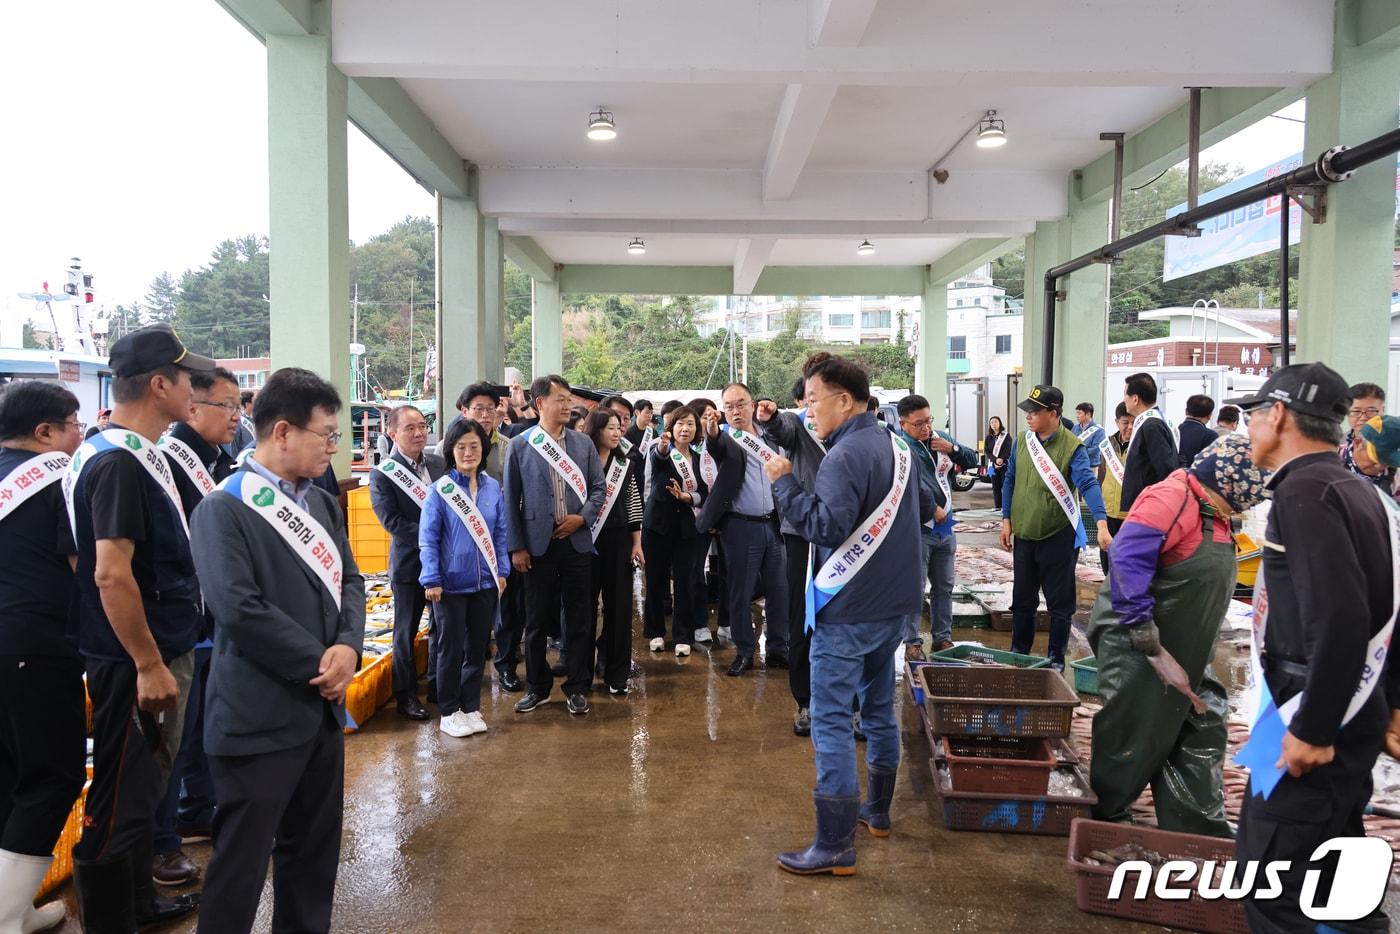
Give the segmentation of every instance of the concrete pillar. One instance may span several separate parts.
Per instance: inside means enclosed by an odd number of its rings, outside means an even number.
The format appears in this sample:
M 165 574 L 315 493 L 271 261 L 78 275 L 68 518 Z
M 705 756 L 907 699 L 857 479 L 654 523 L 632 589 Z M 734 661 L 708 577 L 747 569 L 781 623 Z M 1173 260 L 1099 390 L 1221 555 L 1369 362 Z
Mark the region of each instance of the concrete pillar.
M 927 269 L 925 275 L 915 371 L 914 391 L 928 398 L 936 425 L 942 426 L 946 407 L 948 344 L 947 283 L 934 283 Z
M 560 374 L 562 370 L 562 308 L 558 276 L 553 283 L 532 279 L 532 372 L 533 378 L 554 374 Z
M 1054 381 L 1064 394 L 1066 414 L 1071 416 L 1075 404 L 1085 401 L 1094 403 L 1097 417 L 1102 408 L 1104 392 L 1104 371 L 1106 367 L 1108 266 L 1096 264 L 1074 273 L 1062 282 L 1061 288 L 1067 290 L 1067 297 L 1060 305 L 1057 326 Z M 1071 212 L 1068 221 L 1070 253 L 1062 261 L 1096 250 L 1108 241 L 1108 205 L 1106 201 L 1078 202 L 1071 198 Z
M 505 311 L 504 306 L 504 258 L 502 250 L 502 239 L 496 218 L 485 218 L 483 222 L 483 237 L 484 335 L 483 346 L 484 366 L 483 373 L 484 377 L 495 382 L 502 382 L 504 374 Z
M 1041 382 L 1041 356 L 1044 344 L 1043 333 L 1043 278 L 1046 271 L 1068 258 L 1068 221 L 1043 221 L 1037 223 L 1035 232 L 1027 236 L 1025 240 L 1022 385 L 1028 393 L 1030 387 Z
M 329 35 L 298 37 L 267 36 L 269 148 L 270 324 L 272 367 L 305 367 L 332 381 L 342 395 L 341 429 L 349 432 L 351 392 L 347 167 L 347 79 L 331 62 Z M 333 462 L 337 476 L 348 477 L 351 445 L 343 442 Z
M 470 199 L 440 197 L 441 257 L 440 294 L 442 346 L 440 350 L 441 392 L 448 410 L 462 389 L 485 376 L 482 255 L 483 251 L 483 222 L 476 203 Z
M 1382 159 L 1357 171 L 1349 181 L 1329 187 L 1326 223 L 1313 225 L 1305 214 L 1302 227 L 1297 325 L 1298 347 L 1294 362 L 1322 361 L 1336 369 L 1350 382 L 1386 382 L 1394 226 L 1396 165 L 1393 159 Z M 1334 73 L 1308 87 L 1304 155 L 1308 159 L 1337 144 L 1354 145 L 1395 128 L 1397 124 L 1397 89 L 1400 85 L 1400 48 L 1379 43 L 1357 47 L 1349 34 L 1355 22 L 1339 8 Z

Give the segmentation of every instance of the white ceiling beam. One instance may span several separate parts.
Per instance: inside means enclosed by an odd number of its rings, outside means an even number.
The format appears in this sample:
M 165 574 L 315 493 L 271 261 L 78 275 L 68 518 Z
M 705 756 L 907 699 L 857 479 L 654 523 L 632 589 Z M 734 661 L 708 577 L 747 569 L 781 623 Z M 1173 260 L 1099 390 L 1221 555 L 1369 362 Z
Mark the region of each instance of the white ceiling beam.
M 463 3 L 458 0 L 337 0 L 331 7 L 333 60 L 347 75 L 451 79 L 577 82 L 951 86 L 975 82 L 978 87 L 1168 86 L 1275 87 L 1304 85 L 1332 71 L 1333 2 L 1291 0 L 1288 29 L 1271 32 L 1268 42 L 1240 42 L 1279 15 L 1278 0 L 1182 0 L 1156 5 L 1095 0 L 1070 5 L 1031 0 L 1000 0 L 996 18 L 1017 28 L 996 31 L 994 54 L 988 55 L 988 10 L 981 4 L 930 3 L 926 0 L 881 0 L 880 12 L 856 48 L 810 46 L 809 3 L 790 0 L 656 0 L 622 3 L 617 0 L 515 0 L 509 3 Z
M 838 90 L 835 85 L 808 85 L 794 84 L 787 87 L 774 129 L 765 163 L 763 181 L 763 200 L 785 200 L 791 196 Z
M 666 169 L 527 169 L 481 167 L 481 209 L 497 217 L 684 218 L 732 222 L 758 220 L 885 221 L 1044 220 L 1067 214 L 1067 192 L 1063 174 L 1052 170 L 1031 172 L 960 172 L 946 185 L 936 186 L 930 199 L 927 172 L 805 172 L 788 201 L 763 201 L 761 171 Z
M 539 234 L 565 234 L 606 237 L 669 236 L 697 239 L 771 238 L 786 240 L 824 240 L 844 238 L 919 239 L 934 237 L 978 237 L 1019 236 L 1034 232 L 1035 221 L 1031 220 L 889 221 L 869 220 L 726 220 L 671 218 L 638 218 L 530 217 L 500 216 L 499 225 L 501 232 L 513 236 L 531 236 Z
M 810 0 L 810 43 L 816 47 L 854 47 L 860 45 L 878 0 Z
M 733 294 L 738 295 L 751 294 L 777 243 L 776 238 L 746 238 L 739 241 L 733 268 Z

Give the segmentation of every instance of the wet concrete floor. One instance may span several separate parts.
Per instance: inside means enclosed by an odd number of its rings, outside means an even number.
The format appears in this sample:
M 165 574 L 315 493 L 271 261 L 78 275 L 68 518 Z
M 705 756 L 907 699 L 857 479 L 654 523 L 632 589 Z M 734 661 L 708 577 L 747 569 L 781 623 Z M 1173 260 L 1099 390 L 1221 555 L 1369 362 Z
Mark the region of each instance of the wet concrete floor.
M 557 686 L 551 703 L 525 716 L 511 712 L 515 696 L 488 684 L 482 704 L 489 733 L 458 740 L 395 715 L 391 703 L 347 741 L 346 808 L 334 927 L 352 932 L 741 930 L 1135 932 L 1149 927 L 1078 912 L 1065 859 L 1067 838 L 946 831 L 928 784 L 929 745 L 921 733 L 905 733 L 891 837 L 881 841 L 858 831 L 858 874 L 849 878 L 801 878 L 780 871 L 776 852 L 805 845 L 812 839 L 813 752 L 809 740 L 794 736 L 787 672 L 758 669 L 741 678 L 725 677 L 733 649 L 701 650 L 687 660 L 648 652 L 637 620 L 633 655 L 642 670 L 629 697 L 617 700 L 595 689 L 587 717 L 569 717 Z M 960 629 L 954 636 L 1006 647 L 1010 634 Z M 270 926 L 270 882 L 259 912 L 258 930 Z M 70 885 L 64 888 L 72 919 L 61 931 L 78 931 Z M 209 844 L 186 847 L 201 865 L 208 859 Z M 164 930 L 194 931 L 193 918 Z M 896 715 L 909 700 L 901 688 Z

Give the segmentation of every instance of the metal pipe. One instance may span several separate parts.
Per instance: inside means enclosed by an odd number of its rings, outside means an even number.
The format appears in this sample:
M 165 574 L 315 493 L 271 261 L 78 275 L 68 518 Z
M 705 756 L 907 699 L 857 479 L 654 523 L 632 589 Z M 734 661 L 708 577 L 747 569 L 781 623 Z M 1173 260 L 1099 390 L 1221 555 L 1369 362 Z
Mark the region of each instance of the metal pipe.
M 1290 218 L 1293 206 L 1286 191 L 1282 199 L 1282 209 L 1280 213 L 1279 280 L 1280 292 L 1281 345 L 1280 356 L 1280 365 L 1286 367 L 1290 361 L 1289 308 L 1288 281 L 1289 259 L 1288 255 Z
M 1121 205 L 1123 186 L 1124 149 L 1125 133 L 1100 133 L 1100 140 L 1114 142 L 1114 167 L 1110 222 L 1110 242 L 1119 239 L 1120 233 Z
M 1400 153 L 1400 127 L 1383 135 L 1350 148 L 1335 147 L 1320 155 L 1317 159 L 1290 172 L 1224 196 L 1107 244 L 1097 250 L 1075 258 L 1052 268 L 1045 273 L 1044 283 L 1042 379 L 1047 385 L 1053 381 L 1054 329 L 1058 280 L 1088 266 L 1109 261 L 1128 250 L 1167 235 L 1179 235 L 1196 224 L 1278 195 L 1286 199 L 1290 187 L 1326 186 L 1344 181 L 1359 167 Z
M 1189 88 L 1188 143 L 1188 186 L 1187 199 L 1188 211 L 1198 208 L 1199 188 L 1200 128 L 1201 87 Z

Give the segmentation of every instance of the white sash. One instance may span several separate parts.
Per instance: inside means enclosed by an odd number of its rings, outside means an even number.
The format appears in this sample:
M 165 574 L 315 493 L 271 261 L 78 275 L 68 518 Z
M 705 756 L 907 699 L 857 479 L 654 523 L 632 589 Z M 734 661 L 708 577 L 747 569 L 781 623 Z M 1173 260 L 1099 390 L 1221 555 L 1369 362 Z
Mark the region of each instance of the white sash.
M 1080 516 L 1079 508 L 1070 486 L 1033 431 L 1027 431 L 1024 437 L 1033 463 L 1039 475 L 1048 488 L 1066 516 L 1071 526 L 1077 528 Z
M 249 446 L 240 451 L 234 458 L 235 467 L 241 468 L 256 447 L 253 446 Z
M 680 476 L 683 490 L 688 493 L 692 493 L 698 491 L 698 486 L 695 476 L 688 459 L 682 451 L 673 448 L 669 455 L 672 465 Z
M 778 455 L 758 438 L 755 434 L 725 425 L 725 431 L 747 451 L 760 459 L 765 465 Z
M 817 431 L 814 424 L 810 421 L 810 414 L 808 410 L 804 409 L 799 414 L 799 420 L 810 436 L 824 450 L 826 450 L 826 442 L 817 436 Z
M 707 444 L 702 443 L 699 452 L 701 475 L 708 487 L 713 488 L 718 474 L 718 465 L 709 451 Z
M 1154 407 L 1146 410 L 1135 417 L 1133 425 L 1132 436 L 1127 450 L 1124 457 L 1125 462 L 1130 455 L 1132 448 L 1139 436 L 1142 425 L 1150 419 L 1159 419 L 1169 428 L 1172 434 L 1174 448 L 1179 450 L 1180 446 L 1179 431 L 1176 426 L 1167 421 L 1160 411 Z
M 0 481 L 0 521 L 10 515 L 23 503 L 65 476 L 70 460 L 69 456 L 60 452 L 52 452 L 37 455 L 19 464 Z
M 1121 486 L 1123 482 L 1125 474 L 1124 464 L 1119 458 L 1108 436 L 1098 445 L 1102 461 L 1117 483 Z
M 205 466 L 189 447 L 171 435 L 167 434 L 158 439 L 157 446 L 167 453 L 182 470 L 200 493 L 201 498 L 210 494 L 217 486 Z
M 949 476 L 953 465 L 950 458 L 940 452 L 934 452 L 935 462 L 935 479 L 945 498 L 945 509 L 950 509 L 952 504 L 952 494 Z M 937 524 L 937 520 L 932 518 L 923 524 L 929 528 L 934 528 Z
M 1341 722 L 1343 728 L 1355 717 L 1380 684 L 1394 627 L 1400 612 L 1400 531 L 1400 505 L 1377 486 L 1376 491 L 1385 507 L 1392 559 L 1392 609 L 1387 622 L 1367 643 L 1363 670 Z M 1259 583 L 1254 594 L 1248 701 L 1253 710 L 1248 720 L 1254 724 L 1271 698 L 1262 667 L 1261 652 L 1264 644 L 1269 608 L 1266 577 L 1261 562 Z M 1301 691 L 1276 708 L 1283 723 L 1286 727 L 1301 704 L 1303 695 Z
M 656 433 L 654 427 L 650 425 L 644 431 L 640 443 L 644 451 L 647 450 L 654 440 Z
M 239 470 L 218 486 L 242 503 L 274 529 L 297 557 L 319 578 L 339 611 L 342 601 L 343 562 L 339 548 L 320 522 L 271 482 L 251 470 Z
M 124 429 L 108 428 L 82 444 L 70 462 L 68 472 L 64 478 L 64 494 L 71 527 L 76 538 L 76 514 L 74 510 L 74 491 L 82 470 L 94 455 L 113 448 L 124 450 L 136 459 L 167 495 L 188 538 L 189 529 L 182 502 L 168 460 L 158 447 L 135 433 Z M 102 445 L 95 443 L 100 438 Z
M 628 441 L 624 436 L 619 439 L 618 447 L 623 453 L 624 457 L 630 455 L 633 448 L 632 442 Z
M 429 488 L 416 473 L 395 459 L 391 457 L 381 463 L 379 470 L 408 494 L 421 509 L 426 502 L 429 494 Z
M 582 505 L 588 502 L 588 487 L 583 472 L 567 453 L 562 443 L 556 441 L 538 425 L 527 433 L 528 446 L 539 454 L 578 496 Z
M 591 536 L 595 543 L 603 527 L 605 520 L 619 497 L 623 484 L 623 480 L 628 466 L 625 458 L 612 458 L 605 480 L 606 484 L 605 501 L 591 527 Z
M 810 578 L 807 606 L 807 629 L 814 628 L 816 615 L 859 571 L 873 556 L 886 539 L 901 506 L 913 464 L 913 453 L 905 442 L 893 432 L 888 432 L 895 459 L 890 491 L 836 550 L 832 552 L 815 576 Z
M 472 537 L 490 567 L 494 581 L 500 577 L 498 561 L 490 530 L 479 510 L 470 496 L 467 488 L 453 481 L 450 477 L 445 475 L 434 484 L 434 488 L 457 516 Z

